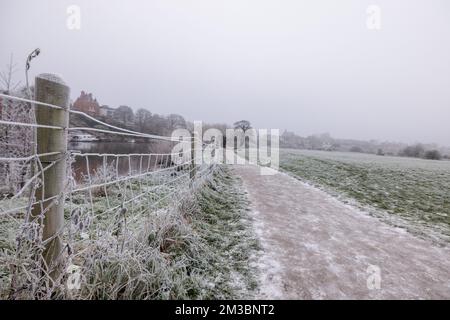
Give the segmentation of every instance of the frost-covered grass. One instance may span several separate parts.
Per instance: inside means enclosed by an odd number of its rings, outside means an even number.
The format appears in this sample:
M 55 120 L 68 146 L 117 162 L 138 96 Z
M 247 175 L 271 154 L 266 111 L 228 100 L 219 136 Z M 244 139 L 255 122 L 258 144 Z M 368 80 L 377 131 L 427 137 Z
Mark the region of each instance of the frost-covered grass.
M 63 273 L 51 290 L 42 285 L 42 279 L 34 269 L 39 263 L 28 264 L 33 258 L 33 239 L 24 237 L 22 250 L 17 250 L 17 232 L 21 217 L 17 217 L 17 221 L 0 220 L 0 299 L 190 299 L 214 299 L 251 298 L 257 286 L 256 279 L 250 265 L 257 248 L 257 241 L 253 233 L 246 209 L 248 203 L 240 188 L 240 182 L 227 171 L 226 167 L 219 167 L 204 183 L 177 196 L 184 199 L 174 206 L 172 202 L 162 203 L 156 208 L 146 212 L 135 209 L 134 213 L 128 212 L 126 219 L 121 220 L 125 212 L 95 217 L 95 221 L 84 221 L 81 214 L 73 224 L 75 241 L 69 242 L 70 234 L 64 233 L 64 242 L 72 243 L 65 264 L 80 267 L 81 285 L 80 290 L 70 290 L 67 286 L 68 274 Z M 100 194 L 94 200 L 96 209 L 105 200 Z M 89 224 L 88 230 L 77 230 L 81 220 Z
M 386 212 L 407 221 L 415 227 L 436 231 L 443 236 L 450 239 L 450 162 L 396 157 L 392 157 L 353 153 L 332 152 L 288 149 L 280 151 L 280 167 L 285 170 L 314 185 L 323 188 L 344 200 L 375 209 L 373 212 Z
M 208 263 L 208 281 L 211 286 L 204 297 L 209 299 L 252 298 L 257 286 L 257 282 L 254 269 L 250 266 L 256 256 L 256 252 L 259 248 L 258 241 L 253 231 L 251 220 L 247 211 L 249 203 L 241 187 L 241 182 L 224 167 L 221 172 L 217 173 L 207 187 L 202 189 L 197 197 L 197 212 L 192 222 L 193 228 L 200 236 L 210 250 L 211 257 Z

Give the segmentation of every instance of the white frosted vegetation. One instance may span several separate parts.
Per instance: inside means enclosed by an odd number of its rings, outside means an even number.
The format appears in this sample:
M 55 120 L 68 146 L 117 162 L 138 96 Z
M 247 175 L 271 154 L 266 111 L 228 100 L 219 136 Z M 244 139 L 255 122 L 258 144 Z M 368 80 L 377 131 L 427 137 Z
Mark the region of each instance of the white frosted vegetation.
M 347 203 L 363 207 L 371 213 L 391 223 L 405 228 L 422 236 L 431 237 L 438 241 L 442 239 L 450 239 L 450 161 L 437 161 L 398 157 L 393 157 L 354 153 L 333 152 L 302 150 L 282 150 L 281 155 L 281 168 L 304 181 L 323 189 Z
M 136 181 L 116 190 L 108 190 L 110 205 L 101 189 L 94 193 L 93 204 L 86 202 L 86 195 L 80 194 L 70 199 L 76 210 L 70 210 L 69 202 L 66 211 L 67 227 L 62 235 L 66 248 L 64 262 L 68 270 L 80 270 L 80 290 L 72 290 L 68 285 L 70 273 L 64 271 L 51 286 L 48 282 L 49 278 L 42 276 L 37 255 L 42 248 L 42 242 L 38 239 L 42 230 L 38 223 L 24 223 L 22 214 L 16 214 L 13 219 L 2 216 L 0 223 L 0 298 L 21 299 L 178 299 L 234 298 L 251 296 L 256 286 L 250 265 L 250 260 L 257 244 L 250 227 L 249 218 L 243 208 L 247 205 L 243 196 L 239 191 L 238 181 L 231 177 L 225 169 L 220 168 L 193 189 L 185 189 L 174 196 L 182 201 L 161 201 L 158 206 L 145 210 L 147 203 L 145 199 L 133 203 L 135 209 L 125 208 L 101 214 L 120 197 L 128 197 L 133 188 L 141 188 L 138 184 L 146 181 Z M 168 190 L 158 190 L 159 196 L 172 190 L 169 185 Z

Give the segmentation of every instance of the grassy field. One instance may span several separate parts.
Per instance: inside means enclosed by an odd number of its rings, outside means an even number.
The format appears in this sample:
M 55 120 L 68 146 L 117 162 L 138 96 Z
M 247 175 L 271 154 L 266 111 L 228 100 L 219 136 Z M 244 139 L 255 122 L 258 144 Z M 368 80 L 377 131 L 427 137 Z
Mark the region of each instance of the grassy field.
M 429 235 L 435 231 L 437 236 L 443 236 L 446 240 L 450 239 L 450 161 L 439 161 L 371 155 L 367 154 L 286 149 L 280 152 L 280 167 L 301 179 L 325 190 L 345 201 L 367 208 L 371 213 L 380 214 L 392 222 L 390 217 L 400 217 L 395 223 L 417 232 Z M 402 221 L 407 223 L 402 225 Z

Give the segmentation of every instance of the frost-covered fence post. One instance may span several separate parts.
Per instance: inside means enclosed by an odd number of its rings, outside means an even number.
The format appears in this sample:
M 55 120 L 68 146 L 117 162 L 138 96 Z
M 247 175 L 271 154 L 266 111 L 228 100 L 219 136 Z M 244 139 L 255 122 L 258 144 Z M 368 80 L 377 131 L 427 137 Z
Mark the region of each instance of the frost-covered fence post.
M 33 207 L 32 216 L 36 217 L 44 213 L 43 241 L 46 242 L 44 252 L 44 258 L 51 276 L 55 277 L 58 273 L 58 259 L 62 251 L 62 242 L 59 236 L 64 223 L 64 187 L 66 179 L 67 130 L 69 122 L 69 96 L 70 90 L 59 77 L 51 74 L 41 74 L 35 78 L 35 100 L 41 102 L 58 106 L 62 108 L 59 109 L 38 105 L 35 106 L 36 124 L 41 125 L 61 127 L 65 129 L 45 128 L 37 127 L 37 154 L 56 153 L 58 154 L 39 157 L 43 168 L 53 163 L 51 167 L 45 171 L 43 178 L 36 192 L 36 201 L 43 199 L 50 199 L 43 202 L 43 206 L 38 204 Z
M 195 157 L 195 144 L 196 146 L 195 140 L 196 136 L 195 132 L 194 132 L 191 137 L 191 158 L 190 171 L 190 175 L 191 183 L 192 183 L 195 177 L 196 171 L 195 173 L 196 168 Z

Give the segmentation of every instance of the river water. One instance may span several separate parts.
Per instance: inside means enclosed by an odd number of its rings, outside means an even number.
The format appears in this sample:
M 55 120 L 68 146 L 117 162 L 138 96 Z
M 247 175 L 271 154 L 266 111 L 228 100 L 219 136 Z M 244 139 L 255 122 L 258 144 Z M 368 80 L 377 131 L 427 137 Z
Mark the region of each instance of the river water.
M 77 183 L 80 183 L 88 177 L 88 172 L 93 178 L 106 167 L 113 171 L 120 176 L 126 175 L 131 173 L 135 174 L 158 168 L 162 166 L 166 166 L 170 160 L 168 156 L 140 156 L 136 155 L 119 157 L 112 156 L 104 157 L 92 155 L 93 156 L 82 157 L 76 156 L 72 165 L 72 169 L 73 175 Z M 142 143 L 120 142 L 78 142 L 76 143 L 69 143 L 68 149 L 74 153 L 120 154 L 124 155 L 137 154 L 171 153 L 169 143 Z

